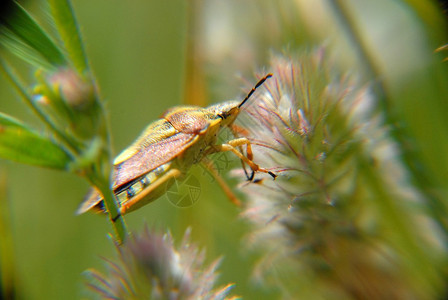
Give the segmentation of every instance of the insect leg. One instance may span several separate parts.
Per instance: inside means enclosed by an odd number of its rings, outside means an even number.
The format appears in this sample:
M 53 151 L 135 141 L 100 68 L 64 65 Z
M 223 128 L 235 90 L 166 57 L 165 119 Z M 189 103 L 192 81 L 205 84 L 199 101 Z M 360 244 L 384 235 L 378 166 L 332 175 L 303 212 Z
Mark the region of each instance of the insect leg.
M 241 206 L 241 202 L 240 201 L 232 191 L 231 189 L 218 173 L 216 169 L 216 167 L 212 161 L 206 157 L 205 156 L 202 160 L 203 165 L 208 169 L 210 173 L 220 186 L 230 201 L 236 205 L 237 206 Z
M 235 124 L 232 124 L 229 126 L 231 131 L 235 137 L 242 136 L 247 136 L 251 133 L 248 130 L 240 126 Z
M 248 140 L 248 143 L 246 145 L 246 154 L 247 158 L 251 161 L 253 161 L 253 154 L 251 144 Z M 249 178 L 247 175 L 248 180 L 251 181 L 253 180 L 255 175 L 255 171 L 252 169 L 251 175 Z M 268 174 L 272 175 L 271 173 Z M 244 162 L 243 163 L 244 165 Z
M 250 150 L 251 156 L 253 156 L 250 145 L 250 141 L 246 138 L 238 138 L 227 142 L 229 143 L 218 145 L 214 145 L 209 152 L 210 153 L 218 152 L 231 151 L 247 164 L 248 164 L 251 169 L 255 172 L 262 172 L 271 175 L 274 179 L 278 176 L 272 172 L 260 167 L 250 159 L 242 154 L 238 149 L 234 148 L 239 146 L 246 145 Z
M 151 194 L 151 193 L 156 191 L 156 189 L 160 188 L 165 184 L 167 184 L 170 179 L 174 179 L 179 177 L 183 174 L 180 170 L 176 169 L 170 169 L 164 174 L 159 178 L 153 182 L 137 195 L 136 196 L 121 204 L 120 210 L 120 214 L 124 215 L 126 213 L 134 210 L 156 199 L 149 198 L 149 201 L 144 201 L 143 199 Z M 160 190 L 157 194 L 161 194 Z
M 246 136 L 250 133 L 247 130 L 237 125 L 233 124 L 231 126 L 230 124 L 230 129 L 233 134 L 235 138 L 239 138 L 240 134 L 244 136 Z M 251 171 L 251 174 L 249 175 L 246 169 L 246 165 L 243 160 L 240 160 L 242 167 L 243 170 L 248 181 L 252 181 L 254 178 L 255 173 L 252 169 Z M 239 146 L 238 148 L 241 153 L 243 153 L 243 149 L 242 146 Z M 249 154 L 246 149 L 246 156 L 250 155 Z M 251 160 L 253 160 L 253 157 L 247 157 Z

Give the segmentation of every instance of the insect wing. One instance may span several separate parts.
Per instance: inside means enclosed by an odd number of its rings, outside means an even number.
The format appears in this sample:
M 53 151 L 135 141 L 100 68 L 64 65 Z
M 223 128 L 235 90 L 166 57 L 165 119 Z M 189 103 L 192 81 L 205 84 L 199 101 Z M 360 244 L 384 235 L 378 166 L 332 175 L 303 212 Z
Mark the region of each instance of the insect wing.
M 114 164 L 113 187 L 114 191 L 118 190 L 122 191 L 124 186 L 166 163 L 171 161 L 189 147 L 197 136 L 193 134 L 187 134 L 178 132 L 167 136 L 166 132 L 172 133 L 169 127 L 165 127 L 166 131 L 152 132 L 145 136 L 145 132 L 154 127 L 154 124 L 159 128 L 159 126 L 166 126 L 166 121 L 159 120 L 153 124 L 151 124 L 134 144 L 119 155 L 115 161 L 120 163 Z M 92 189 L 88 194 L 83 202 L 77 211 L 78 214 L 83 213 L 98 205 L 102 198 L 100 194 L 96 189 Z
M 147 146 L 157 143 L 178 133 L 178 131 L 173 127 L 171 123 L 164 119 L 160 119 L 155 121 L 146 127 L 146 128 L 140 135 L 133 144 L 124 150 L 116 157 L 114 161 L 114 165 L 117 165 L 127 160 L 142 150 Z
M 197 135 L 192 134 L 179 133 L 161 140 L 156 143 L 147 145 L 134 155 L 122 163 L 115 165 L 115 171 L 114 190 L 122 185 L 139 177 L 160 166 L 165 163 L 170 161 L 185 151 L 194 141 Z

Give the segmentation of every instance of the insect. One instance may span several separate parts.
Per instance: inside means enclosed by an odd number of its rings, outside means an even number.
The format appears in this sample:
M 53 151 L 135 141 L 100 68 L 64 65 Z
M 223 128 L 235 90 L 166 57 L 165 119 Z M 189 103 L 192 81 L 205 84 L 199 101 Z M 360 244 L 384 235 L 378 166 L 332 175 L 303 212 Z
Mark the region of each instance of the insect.
M 174 180 L 185 175 L 193 164 L 202 163 L 210 170 L 228 196 L 237 205 L 238 201 L 213 168 L 213 163 L 206 157 L 217 152 L 231 151 L 243 161 L 243 168 L 246 163 L 252 171 L 250 176 L 246 173 L 248 180 L 253 180 L 255 172 L 269 173 L 275 180 L 276 175 L 269 171 L 260 167 L 253 162 L 253 156 L 249 140 L 245 138 L 236 138 L 223 144 L 217 144 L 217 135 L 224 128 L 228 126 L 237 137 L 233 124 L 240 112 L 241 108 L 251 96 L 272 74 L 268 74 L 260 80 L 241 102 L 237 101 L 229 101 L 203 108 L 195 106 L 182 106 L 174 107 L 166 111 L 160 119 L 150 124 L 132 145 L 114 159 L 113 190 L 118 202 L 120 214 L 125 214 L 135 210 L 155 200 L 165 193 Z M 78 215 L 90 210 L 105 211 L 102 196 L 96 189 L 92 189 L 78 209 Z M 239 150 L 246 145 L 246 156 Z

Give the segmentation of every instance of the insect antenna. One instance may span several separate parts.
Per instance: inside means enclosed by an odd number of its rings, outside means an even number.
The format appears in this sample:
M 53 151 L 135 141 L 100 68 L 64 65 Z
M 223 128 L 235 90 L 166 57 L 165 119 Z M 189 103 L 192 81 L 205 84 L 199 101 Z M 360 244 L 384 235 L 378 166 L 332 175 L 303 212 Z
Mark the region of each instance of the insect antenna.
M 271 73 L 268 73 L 267 75 L 260 79 L 257 83 L 251 90 L 243 100 L 238 106 L 238 108 L 241 108 L 247 101 L 252 95 L 258 87 L 259 87 L 269 78 L 273 76 Z M 244 172 L 246 177 L 248 181 L 252 181 L 254 179 L 255 173 L 252 169 L 251 172 L 251 174 L 249 175 L 246 169 L 244 161 L 241 161 Z
M 238 106 L 238 108 L 241 108 L 245 103 L 248 100 L 258 87 L 259 87 L 269 78 L 273 76 L 270 72 L 269 74 L 268 74 L 258 81 L 258 82 L 251 90 L 244 99 Z

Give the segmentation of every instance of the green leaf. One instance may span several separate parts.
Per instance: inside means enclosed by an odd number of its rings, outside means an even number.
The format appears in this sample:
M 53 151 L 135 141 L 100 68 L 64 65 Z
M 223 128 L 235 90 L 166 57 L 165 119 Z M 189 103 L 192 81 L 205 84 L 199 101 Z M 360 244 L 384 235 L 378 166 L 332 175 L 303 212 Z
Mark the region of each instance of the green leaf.
M 42 57 L 53 66 L 68 65 L 63 53 L 42 28 L 19 4 L 14 1 L 11 1 L 11 12 L 5 16 L 0 15 L 0 23 L 3 27 L 0 30 L 0 42 L 10 50 L 11 50 L 11 45 L 7 43 L 16 40 L 15 47 L 19 47 L 19 51 L 12 52 L 23 59 L 29 60 L 29 58 L 20 56 L 24 53 L 30 54 L 30 48 L 34 50 L 37 55 L 33 60 L 38 60 Z M 17 40 L 23 41 L 19 44 Z
M 8 50 L 25 61 L 37 67 L 38 68 L 42 68 L 49 69 L 52 67 L 42 55 L 25 43 L 23 41 L 10 31 L 4 28 L 0 39 L 0 43 Z
M 25 125 L 18 120 L 13 117 L 0 112 L 0 126 L 13 126 L 28 129 Z
M 67 146 L 71 149 L 76 149 L 76 142 L 68 135 L 61 129 L 58 128 L 48 116 L 44 113 L 33 99 L 31 94 L 29 94 L 25 85 L 13 69 L 4 61 L 0 58 L 0 71 L 3 71 L 8 79 L 10 80 L 17 92 L 21 95 L 25 102 L 32 110 L 51 130 L 56 136 L 60 140 L 64 142 L 65 146 Z
M 0 113 L 0 158 L 37 166 L 54 168 L 59 169 L 65 169 L 71 161 L 70 156 L 60 147 L 47 137 L 41 135 L 33 131 L 28 127 L 19 121 L 7 115 Z
M 67 52 L 75 67 L 80 74 L 84 74 L 88 69 L 87 59 L 85 53 L 82 42 L 78 25 L 76 21 L 70 1 L 64 0 L 50 0 L 49 2 L 51 7 L 52 15 L 61 38 L 64 43 Z

